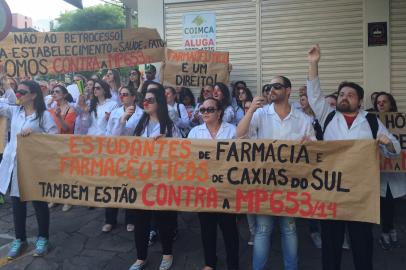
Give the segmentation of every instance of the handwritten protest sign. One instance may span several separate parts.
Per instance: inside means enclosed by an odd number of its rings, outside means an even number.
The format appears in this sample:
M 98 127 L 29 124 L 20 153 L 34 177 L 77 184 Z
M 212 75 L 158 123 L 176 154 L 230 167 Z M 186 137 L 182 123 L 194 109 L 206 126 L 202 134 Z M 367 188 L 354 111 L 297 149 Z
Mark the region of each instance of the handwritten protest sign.
M 3 153 L 5 145 L 5 144 L 7 141 L 8 132 L 7 127 L 7 118 L 3 117 L 0 117 L 0 153 Z
M 400 144 L 402 150 L 400 156 L 396 158 L 390 159 L 392 158 L 387 158 L 381 155 L 381 159 L 380 166 L 382 172 L 406 172 L 406 113 L 380 113 L 379 117 L 382 122 L 386 127 L 398 140 Z
M 217 82 L 221 82 L 227 84 L 229 80 L 229 53 L 227 52 L 195 51 L 177 51 L 169 49 L 166 49 L 165 64 L 163 71 L 163 84 L 169 86 L 182 86 L 192 88 L 199 88 L 209 84 L 213 85 Z
M 110 68 L 129 67 L 147 63 L 163 61 L 164 57 L 164 51 L 165 43 L 155 29 L 141 28 L 136 29 L 126 29 L 80 32 L 66 32 L 10 33 L 0 44 L 0 66 L 4 66 L 5 72 L 10 76 L 31 76 L 51 74 L 56 74 L 83 71 L 94 71 L 103 68 Z
M 137 137 L 102 137 L 34 134 L 24 138 L 18 137 L 18 178 L 22 200 L 38 200 L 101 207 L 135 208 L 155 210 L 165 210 L 270 214 L 322 219 L 352 220 L 379 223 L 379 163 L 377 142 L 370 140 L 361 141 L 309 142 L 302 144 L 293 141 L 205 140 L 167 139 L 163 138 L 156 140 Z

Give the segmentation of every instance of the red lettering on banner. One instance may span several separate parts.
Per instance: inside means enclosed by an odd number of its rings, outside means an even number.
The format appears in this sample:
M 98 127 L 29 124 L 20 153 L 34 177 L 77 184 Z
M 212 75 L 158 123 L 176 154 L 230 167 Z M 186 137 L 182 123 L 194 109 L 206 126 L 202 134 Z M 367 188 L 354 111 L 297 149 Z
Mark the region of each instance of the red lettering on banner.
M 307 192 L 303 192 L 299 193 L 290 191 L 274 190 L 270 192 L 262 189 L 258 189 L 245 192 L 237 188 L 236 193 L 236 203 L 235 210 L 238 214 L 245 205 L 249 213 L 260 213 L 269 210 L 270 213 L 275 214 L 284 214 L 289 216 L 294 215 L 309 218 L 336 218 L 337 212 L 337 204 L 333 202 L 312 201 L 311 193 Z M 268 201 L 268 208 L 262 208 Z
M 177 207 L 184 206 L 188 207 L 190 206 L 201 209 L 203 208 L 208 209 L 217 209 L 217 202 L 218 198 L 217 191 L 214 187 L 207 188 L 203 187 L 185 186 L 176 186 L 167 185 L 162 183 L 158 185 L 154 185 L 151 183 L 145 185 L 143 189 L 141 198 L 144 205 L 149 207 L 157 205 L 162 207 L 169 206 L 173 206 Z M 153 197 L 153 200 L 148 200 L 148 195 Z

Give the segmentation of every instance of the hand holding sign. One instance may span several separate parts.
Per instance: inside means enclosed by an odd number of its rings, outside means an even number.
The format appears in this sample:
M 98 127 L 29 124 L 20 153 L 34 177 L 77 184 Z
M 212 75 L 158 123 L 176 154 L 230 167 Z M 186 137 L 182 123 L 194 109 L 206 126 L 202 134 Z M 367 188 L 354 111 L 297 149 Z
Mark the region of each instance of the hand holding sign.
M 22 130 L 20 134 L 22 137 L 26 137 L 30 135 L 33 131 L 31 128 L 26 129 Z
M 382 145 L 386 146 L 389 151 L 393 153 L 397 152 L 396 151 L 394 147 L 392 142 L 391 141 L 386 135 L 381 134 L 377 136 L 377 140 L 380 145 Z

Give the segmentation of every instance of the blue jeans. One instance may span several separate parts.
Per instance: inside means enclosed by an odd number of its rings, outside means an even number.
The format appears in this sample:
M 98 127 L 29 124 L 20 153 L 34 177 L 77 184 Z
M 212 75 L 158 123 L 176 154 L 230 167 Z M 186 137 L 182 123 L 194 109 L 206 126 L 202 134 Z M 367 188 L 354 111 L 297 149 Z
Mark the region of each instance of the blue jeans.
M 256 215 L 256 231 L 253 252 L 253 270 L 260 270 L 264 269 L 268 259 L 271 247 L 271 243 L 270 239 L 272 232 L 275 220 L 279 220 L 282 242 L 283 259 L 285 268 L 285 270 L 298 270 L 298 244 L 295 221 L 292 217 L 281 217 L 262 215 Z

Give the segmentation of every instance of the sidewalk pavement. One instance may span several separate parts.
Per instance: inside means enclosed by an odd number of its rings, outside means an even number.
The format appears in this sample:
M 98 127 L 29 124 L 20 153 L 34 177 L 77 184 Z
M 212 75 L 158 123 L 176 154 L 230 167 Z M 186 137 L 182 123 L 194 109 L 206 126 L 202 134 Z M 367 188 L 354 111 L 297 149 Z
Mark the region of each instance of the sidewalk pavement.
M 51 250 L 45 258 L 32 258 L 32 249 L 37 231 L 37 225 L 33 209 L 30 204 L 28 208 L 27 229 L 31 249 L 16 261 L 8 262 L 5 257 L 8 250 L 8 244 L 13 240 L 14 232 L 11 206 L 7 197 L 5 205 L 0 205 L 0 270 L 7 270 L 15 269 L 22 270 L 126 270 L 135 261 L 136 255 L 133 233 L 127 232 L 123 223 L 123 211 L 120 211 L 118 219 L 119 225 L 110 233 L 102 233 L 101 228 L 104 221 L 104 209 L 98 209 L 90 210 L 86 207 L 74 206 L 70 212 L 61 212 L 61 206 L 51 209 L 51 223 L 50 234 Z M 196 213 L 181 213 L 178 218 L 179 220 L 178 237 L 174 245 L 174 261 L 173 270 L 201 270 L 204 264 L 200 235 L 200 227 Z M 397 203 L 397 229 L 402 247 L 389 251 L 383 251 L 378 244 L 379 226 L 374 226 L 374 265 L 376 270 L 406 270 L 406 200 L 402 200 Z M 299 270 L 321 270 L 321 251 L 313 246 L 309 234 L 307 220 L 297 220 L 297 225 L 299 240 Z M 245 217 L 241 216 L 239 223 L 240 241 L 240 270 L 251 270 L 252 247 L 247 245 L 249 237 L 248 227 Z M 272 248 L 269 261 L 266 269 L 282 270 L 283 266 L 279 231 L 275 230 L 272 240 Z M 161 247 L 159 241 L 149 248 L 147 269 L 157 270 L 161 259 Z M 221 234 L 219 229 L 218 238 L 218 270 L 227 269 L 225 263 L 225 252 Z M 343 250 L 342 269 L 349 270 L 353 269 L 351 250 Z

